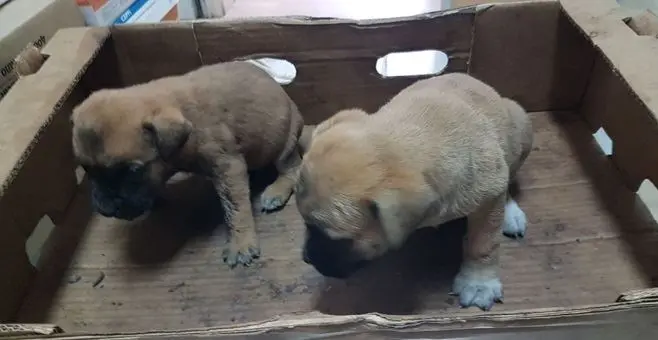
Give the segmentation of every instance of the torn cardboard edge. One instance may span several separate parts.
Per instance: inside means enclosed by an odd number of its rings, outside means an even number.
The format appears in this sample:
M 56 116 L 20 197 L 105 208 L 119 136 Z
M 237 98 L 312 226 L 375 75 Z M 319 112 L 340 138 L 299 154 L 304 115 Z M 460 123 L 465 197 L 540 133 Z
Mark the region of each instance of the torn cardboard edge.
M 510 312 L 484 312 L 463 316 L 417 315 L 400 316 L 371 313 L 359 315 L 329 315 L 316 312 L 298 313 L 278 316 L 267 320 L 224 326 L 182 330 L 173 330 L 96 334 L 73 333 L 69 335 L 54 325 L 0 325 L 0 329 L 15 329 L 36 330 L 31 333 L 20 333 L 35 338 L 44 335 L 52 335 L 58 339 L 117 339 L 154 338 L 170 336 L 174 337 L 245 336 L 272 333 L 301 333 L 306 332 L 318 334 L 353 332 L 354 333 L 373 332 L 378 330 L 413 331 L 431 332 L 464 329 L 467 324 L 472 327 L 485 328 L 504 326 L 521 328 L 570 326 L 588 324 L 611 324 L 630 321 L 652 315 L 658 312 L 658 289 L 649 289 L 621 294 L 627 301 L 606 304 L 566 308 L 552 308 L 525 310 Z M 0 337 L 5 335 L 0 330 Z
M 0 338 L 6 337 L 29 336 L 51 335 L 63 333 L 63 330 L 59 327 L 55 325 L 51 324 L 0 324 Z

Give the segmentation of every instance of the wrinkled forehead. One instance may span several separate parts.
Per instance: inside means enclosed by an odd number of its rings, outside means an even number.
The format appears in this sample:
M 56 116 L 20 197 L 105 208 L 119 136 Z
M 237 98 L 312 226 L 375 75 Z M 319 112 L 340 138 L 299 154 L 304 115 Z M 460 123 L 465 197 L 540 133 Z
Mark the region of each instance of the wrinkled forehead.
M 89 165 L 99 165 L 109 167 L 119 164 L 134 161 L 144 161 L 146 154 L 143 141 L 143 136 L 140 134 L 141 130 L 125 127 L 118 129 L 100 129 L 92 127 L 76 127 L 73 133 L 73 144 L 74 154 L 79 163 Z
M 360 210 L 353 202 L 344 200 L 339 202 L 331 202 L 324 206 L 319 206 L 304 212 L 302 214 L 306 223 L 311 224 L 321 230 L 327 235 L 333 239 L 351 238 L 365 227 L 364 223 L 366 219 L 364 215 L 365 212 Z

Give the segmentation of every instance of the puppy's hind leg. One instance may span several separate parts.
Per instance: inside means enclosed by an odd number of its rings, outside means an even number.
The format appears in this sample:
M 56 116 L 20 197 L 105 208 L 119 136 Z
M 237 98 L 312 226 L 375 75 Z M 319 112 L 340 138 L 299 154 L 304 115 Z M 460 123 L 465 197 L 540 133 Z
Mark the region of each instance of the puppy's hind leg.
M 531 152 L 534 138 L 533 134 L 533 130 L 530 118 L 523 108 L 517 102 L 505 98 L 514 127 L 512 132 L 516 138 L 512 138 L 517 144 L 512 155 L 516 157 L 510 166 L 510 182 L 514 181 L 518 171 L 525 161 Z M 527 218 L 524 212 L 513 198 L 509 194 L 505 207 L 505 212 L 503 226 L 503 234 L 508 237 L 516 239 L 523 238 L 526 232 Z
M 301 154 L 299 148 L 298 142 L 303 129 L 303 119 L 297 114 L 293 114 L 292 121 L 291 132 L 289 136 L 284 149 L 275 163 L 276 168 L 279 174 L 276 180 L 265 189 L 261 196 L 261 209 L 265 211 L 271 211 L 279 209 L 286 205 L 293 192 L 298 176 L 298 171 L 301 164 Z
M 502 284 L 499 277 L 499 235 L 505 212 L 506 194 L 503 194 L 482 206 L 474 213 L 468 216 L 468 230 L 464 245 L 464 259 L 460 270 L 454 281 L 453 292 L 458 295 L 462 307 L 476 306 L 483 310 L 490 310 L 495 302 L 502 302 L 503 296 Z

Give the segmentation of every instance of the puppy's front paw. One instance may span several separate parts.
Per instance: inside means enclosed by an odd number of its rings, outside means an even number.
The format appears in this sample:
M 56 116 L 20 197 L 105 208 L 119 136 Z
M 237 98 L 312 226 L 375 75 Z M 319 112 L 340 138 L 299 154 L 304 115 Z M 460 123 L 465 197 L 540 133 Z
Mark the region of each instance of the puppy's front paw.
M 509 200 L 506 204 L 503 225 L 503 234 L 508 237 L 515 239 L 523 238 L 525 235 L 527 223 L 527 218 L 524 212 L 514 200 Z
M 502 284 L 499 278 L 494 275 L 484 275 L 476 271 L 470 271 L 462 270 L 456 277 L 453 284 L 453 293 L 459 296 L 460 305 L 464 308 L 475 306 L 484 311 L 490 310 L 496 302 L 502 302 L 503 298 L 503 293 Z
M 255 236 L 247 238 L 249 239 L 234 238 L 229 242 L 227 247 L 223 252 L 223 261 L 232 268 L 236 267 L 238 264 L 246 267 L 253 263 L 255 259 L 260 258 L 261 251 Z
M 278 180 L 272 184 L 265 189 L 261 196 L 260 202 L 261 210 L 266 211 L 271 211 L 279 209 L 285 206 L 287 202 L 291 196 L 293 192 L 293 187 L 288 181 L 282 180 Z

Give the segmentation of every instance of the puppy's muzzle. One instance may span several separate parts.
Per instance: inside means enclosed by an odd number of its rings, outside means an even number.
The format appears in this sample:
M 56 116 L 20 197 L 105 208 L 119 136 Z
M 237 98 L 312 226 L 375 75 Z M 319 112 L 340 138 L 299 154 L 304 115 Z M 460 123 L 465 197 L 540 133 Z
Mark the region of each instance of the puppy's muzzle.
M 348 239 L 333 240 L 315 226 L 311 225 L 307 225 L 307 237 L 303 252 L 303 258 L 304 262 L 313 266 L 322 275 L 328 277 L 343 279 L 347 278 L 355 272 L 367 264 L 367 261 L 360 258 L 353 252 L 353 241 Z
M 117 188 L 101 184 L 94 180 L 91 180 L 91 189 L 92 203 L 94 210 L 106 217 L 121 219 L 131 221 L 152 209 L 155 201 L 155 197 L 145 185 L 140 185 L 127 187 L 125 186 Z

